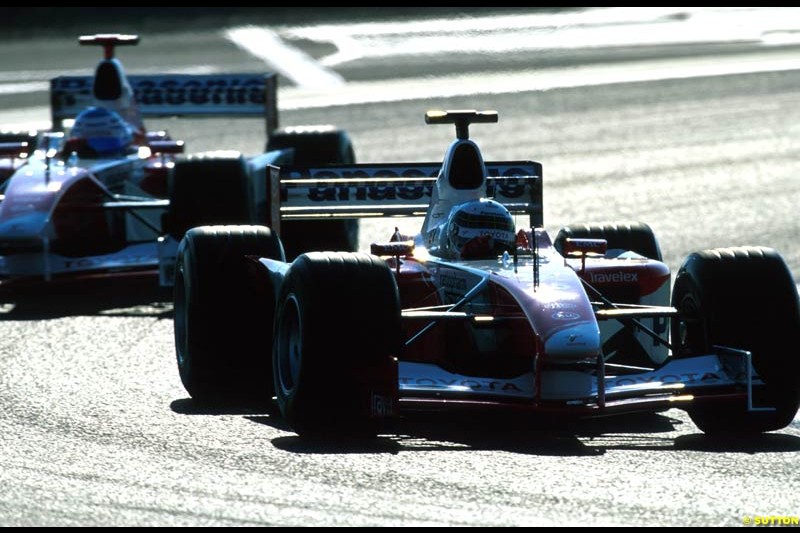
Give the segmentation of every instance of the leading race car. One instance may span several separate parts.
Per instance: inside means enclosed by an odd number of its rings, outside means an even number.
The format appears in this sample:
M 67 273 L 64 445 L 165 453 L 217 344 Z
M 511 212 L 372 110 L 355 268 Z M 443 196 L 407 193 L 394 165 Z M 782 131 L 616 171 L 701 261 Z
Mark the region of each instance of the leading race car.
M 115 47 L 139 43 L 136 35 L 95 35 L 80 37 L 80 44 L 102 46 L 105 51 L 93 77 L 61 76 L 51 81 L 52 131 L 0 133 L 0 291 L 13 292 L 28 285 L 41 286 L 42 282 L 73 281 L 96 277 L 161 273 L 161 284 L 172 285 L 172 269 L 178 242 L 188 228 L 205 223 L 263 223 L 267 209 L 266 168 L 271 164 L 325 165 L 354 163 L 353 147 L 346 133 L 330 126 L 277 129 L 276 76 L 247 74 L 126 76 L 121 63 L 115 57 Z M 186 116 L 264 116 L 270 141 L 264 154 L 247 158 L 236 152 L 213 152 L 180 158 L 184 142 L 172 140 L 165 131 L 146 131 L 142 116 Z M 355 249 L 358 243 L 356 220 L 301 223 L 285 227 L 283 237 L 292 255 L 311 249 Z M 74 118 L 72 129 L 64 126 Z
M 183 384 L 197 402 L 217 402 L 275 395 L 282 414 L 301 436 L 375 434 L 382 420 L 419 411 L 488 410 L 590 416 L 684 408 L 702 431 L 709 433 L 757 433 L 786 427 L 800 406 L 800 360 L 791 344 L 800 334 L 800 308 L 796 287 L 785 263 L 775 250 L 759 247 L 725 248 L 693 253 L 682 263 L 670 295 L 670 273 L 651 229 L 642 223 L 575 224 L 562 228 L 553 240 L 542 227 L 542 165 L 532 161 L 487 162 L 468 134 L 469 123 L 498 121 L 495 112 L 428 112 L 428 123 L 455 123 L 458 135 L 440 164 L 419 163 L 272 169 L 272 226 L 210 226 L 191 229 L 181 241 L 176 271 L 175 338 L 178 366 Z M 371 245 L 371 253 L 308 253 L 287 264 L 277 232 L 288 219 L 308 217 L 425 216 L 420 233 L 412 238 L 395 233 L 389 242 Z M 514 225 L 522 214 L 525 227 Z

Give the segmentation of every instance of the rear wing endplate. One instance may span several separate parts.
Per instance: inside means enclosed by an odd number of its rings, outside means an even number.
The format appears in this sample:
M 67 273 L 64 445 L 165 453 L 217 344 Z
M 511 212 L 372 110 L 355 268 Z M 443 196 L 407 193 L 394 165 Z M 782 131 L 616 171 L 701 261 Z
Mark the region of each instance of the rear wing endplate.
M 268 135 L 278 127 L 277 92 L 277 75 L 273 73 L 263 74 L 163 75 L 134 75 L 128 76 L 140 113 L 144 116 L 264 116 Z M 54 131 L 63 131 L 64 120 L 73 118 L 95 102 L 92 92 L 94 78 L 90 76 L 61 76 L 50 80 L 51 117 Z
M 281 220 L 410 216 L 422 216 L 426 214 L 441 165 L 440 163 L 398 163 L 394 164 L 365 164 L 316 168 L 281 167 L 267 166 L 269 182 L 269 199 L 267 207 L 267 221 L 273 229 L 279 231 Z M 486 195 L 505 205 L 514 214 L 528 214 L 531 227 L 543 227 L 542 164 L 532 161 L 486 162 L 488 175 Z

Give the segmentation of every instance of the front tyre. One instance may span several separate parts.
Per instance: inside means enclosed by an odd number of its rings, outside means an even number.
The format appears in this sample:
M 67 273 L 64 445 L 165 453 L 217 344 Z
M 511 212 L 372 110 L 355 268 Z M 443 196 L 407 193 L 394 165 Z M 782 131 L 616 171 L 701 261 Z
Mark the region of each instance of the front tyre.
M 400 309 L 398 291 L 393 273 L 381 259 L 366 254 L 325 252 L 302 254 L 291 266 L 283 283 L 278 300 L 273 353 L 273 369 L 276 396 L 283 416 L 300 436 L 322 437 L 336 435 L 375 435 L 380 419 L 393 415 L 396 408 L 397 388 L 397 357 L 400 347 Z
M 800 336 L 800 309 L 797 288 L 786 264 L 775 250 L 758 247 L 737 247 L 701 251 L 689 255 L 680 268 L 673 287 L 672 305 L 678 309 L 681 318 L 672 320 L 671 336 L 676 357 L 713 352 L 713 345 L 751 351 L 754 370 L 765 384 L 754 388 L 754 405 L 776 407 L 773 412 L 747 412 L 745 402 L 696 403 L 687 411 L 699 429 L 708 434 L 751 434 L 781 429 L 791 423 L 800 405 L 800 355 L 792 345 Z

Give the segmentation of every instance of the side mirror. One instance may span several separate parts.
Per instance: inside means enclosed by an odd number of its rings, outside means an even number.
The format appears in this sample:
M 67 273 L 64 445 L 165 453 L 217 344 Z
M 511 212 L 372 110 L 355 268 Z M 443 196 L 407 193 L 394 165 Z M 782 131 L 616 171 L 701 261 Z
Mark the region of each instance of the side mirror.
M 400 273 L 401 262 L 400 258 L 411 254 L 414 250 L 415 246 L 413 241 L 407 240 L 409 241 L 397 241 L 385 243 L 372 243 L 370 247 L 371 254 L 381 257 L 394 257 L 394 267 L 397 273 Z M 387 263 L 391 266 L 393 261 L 387 259 Z
M 585 271 L 585 263 L 587 256 L 604 256 L 607 250 L 607 239 L 591 239 L 567 238 L 564 242 L 563 248 L 564 256 L 572 258 L 581 258 L 581 271 Z
M 178 140 L 179 141 L 167 140 L 159 140 L 157 141 L 150 141 L 149 146 L 153 154 L 180 154 L 184 153 L 185 145 L 184 141 Z
M 607 248 L 607 240 L 603 239 L 588 239 L 568 238 L 564 241 L 563 250 L 566 257 L 584 257 L 590 254 L 605 255 Z
M 370 251 L 372 255 L 384 257 L 390 256 L 394 257 L 407 256 L 413 252 L 415 246 L 413 241 L 403 241 L 401 242 L 377 243 L 372 243 L 370 247 Z

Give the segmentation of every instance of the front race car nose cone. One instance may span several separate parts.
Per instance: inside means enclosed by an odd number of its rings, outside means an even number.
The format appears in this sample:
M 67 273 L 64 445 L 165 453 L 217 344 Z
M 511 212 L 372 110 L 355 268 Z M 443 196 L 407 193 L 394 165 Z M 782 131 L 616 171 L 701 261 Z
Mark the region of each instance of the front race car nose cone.
M 588 360 L 594 360 L 601 349 L 599 332 L 596 323 L 583 322 L 560 329 L 545 341 L 545 353 L 547 358 L 567 361 Z

